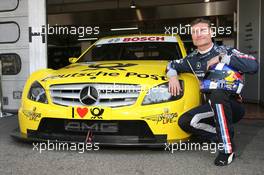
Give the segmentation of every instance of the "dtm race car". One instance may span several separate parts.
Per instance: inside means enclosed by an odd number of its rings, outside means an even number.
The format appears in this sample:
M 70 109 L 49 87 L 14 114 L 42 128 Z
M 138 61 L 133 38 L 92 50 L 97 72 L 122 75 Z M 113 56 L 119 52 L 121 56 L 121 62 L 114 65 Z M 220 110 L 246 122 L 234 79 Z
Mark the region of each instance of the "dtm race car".
M 168 80 L 165 73 L 166 67 L 170 59 L 179 59 L 186 56 L 186 52 L 183 44 L 178 36 L 156 35 L 127 35 L 129 36 L 109 37 L 100 39 L 92 45 L 77 58 L 70 58 L 70 65 L 58 70 L 46 69 L 35 72 L 28 79 L 24 87 L 21 105 L 18 115 L 19 123 L 19 128 L 15 136 L 26 140 L 41 140 L 71 141 L 82 142 L 86 141 L 108 145 L 142 145 L 161 144 L 179 141 L 188 139 L 190 135 L 182 130 L 178 125 L 178 121 L 183 113 L 200 104 L 200 99 L 199 84 L 192 74 L 181 74 L 179 78 L 183 90 L 179 96 L 172 96 L 168 91 Z

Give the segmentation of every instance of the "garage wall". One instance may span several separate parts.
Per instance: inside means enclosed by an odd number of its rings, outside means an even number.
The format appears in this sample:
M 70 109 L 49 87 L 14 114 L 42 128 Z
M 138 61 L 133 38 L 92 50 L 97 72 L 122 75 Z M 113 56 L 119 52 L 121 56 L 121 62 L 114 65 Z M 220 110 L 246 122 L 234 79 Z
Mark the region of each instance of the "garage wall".
M 261 60 L 264 60 L 264 2 L 261 2 L 261 30 L 260 28 L 261 32 L 261 41 L 260 46 L 261 50 L 260 57 L 261 62 L 260 75 L 261 76 L 260 79 L 260 102 L 263 107 L 264 105 L 264 61 Z
M 249 4 L 249 0 L 239 0 L 238 3 L 238 49 L 243 52 L 252 55 L 258 59 L 261 64 L 260 55 L 261 50 L 260 47 L 260 35 L 261 35 L 260 31 L 260 27 L 261 13 L 260 8 L 261 0 L 251 0 Z M 257 74 L 251 75 L 245 75 L 245 86 L 242 94 L 245 100 L 245 101 L 249 102 L 258 103 L 260 99 L 260 70 Z
M 2 77 L 3 105 L 3 110 L 16 110 L 20 104 L 21 95 L 23 88 L 25 82 L 29 74 L 29 56 L 28 33 L 28 0 L 1 0 L 0 5 L 0 57 L 2 61 L 3 68 L 3 72 L 5 72 L 9 75 L 4 74 Z M 20 68 L 13 64 L 20 64 L 17 62 L 11 61 L 15 59 L 20 61 L 21 70 L 16 74 L 12 75 L 13 70 Z

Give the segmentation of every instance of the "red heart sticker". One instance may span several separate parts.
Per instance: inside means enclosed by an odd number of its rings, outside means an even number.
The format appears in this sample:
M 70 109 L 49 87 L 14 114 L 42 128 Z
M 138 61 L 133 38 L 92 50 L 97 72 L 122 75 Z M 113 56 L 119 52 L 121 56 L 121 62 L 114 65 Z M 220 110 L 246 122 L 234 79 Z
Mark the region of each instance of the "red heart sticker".
M 77 110 L 78 115 L 82 118 L 88 113 L 88 108 L 82 108 L 78 107 Z

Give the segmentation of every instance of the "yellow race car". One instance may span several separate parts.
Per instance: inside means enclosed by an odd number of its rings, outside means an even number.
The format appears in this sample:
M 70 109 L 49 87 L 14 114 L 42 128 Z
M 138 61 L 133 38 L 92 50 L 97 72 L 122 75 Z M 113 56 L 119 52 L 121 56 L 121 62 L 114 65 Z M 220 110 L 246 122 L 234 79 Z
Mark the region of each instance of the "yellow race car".
M 178 121 L 183 113 L 200 104 L 200 95 L 199 84 L 192 74 L 180 74 L 180 80 L 183 90 L 181 94 L 177 96 L 172 96 L 168 91 L 168 80 L 165 73 L 166 67 L 170 59 L 179 59 L 187 55 L 182 42 L 178 36 L 158 35 L 129 35 L 123 36 L 102 38 L 89 47 L 86 51 L 77 58 L 71 58 L 69 59 L 72 64 L 58 70 L 46 69 L 35 72 L 28 78 L 23 91 L 21 106 L 18 113 L 19 125 L 18 132 L 13 136 L 28 140 L 37 140 L 70 141 L 83 142 L 85 141 L 94 142 L 106 145 L 153 145 L 174 142 L 187 139 L 191 136 L 182 130 L 178 125 Z

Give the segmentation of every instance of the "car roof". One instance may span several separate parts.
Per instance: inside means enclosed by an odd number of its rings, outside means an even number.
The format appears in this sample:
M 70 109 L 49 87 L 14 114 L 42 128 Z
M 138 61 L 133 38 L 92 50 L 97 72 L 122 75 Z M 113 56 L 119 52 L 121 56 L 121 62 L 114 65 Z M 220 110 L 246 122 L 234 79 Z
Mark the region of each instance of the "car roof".
M 116 35 L 104 37 L 103 37 L 98 40 L 105 39 L 117 38 L 122 37 L 134 37 L 149 36 L 169 36 L 176 37 L 180 36 L 177 34 L 171 35 L 173 34 L 129 34 L 125 35 Z

